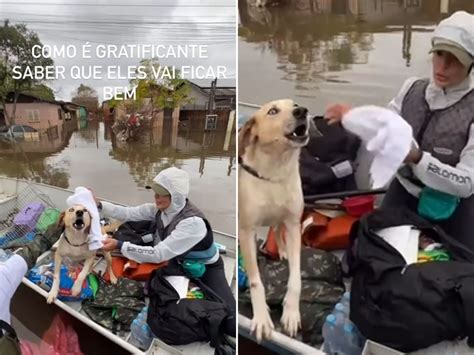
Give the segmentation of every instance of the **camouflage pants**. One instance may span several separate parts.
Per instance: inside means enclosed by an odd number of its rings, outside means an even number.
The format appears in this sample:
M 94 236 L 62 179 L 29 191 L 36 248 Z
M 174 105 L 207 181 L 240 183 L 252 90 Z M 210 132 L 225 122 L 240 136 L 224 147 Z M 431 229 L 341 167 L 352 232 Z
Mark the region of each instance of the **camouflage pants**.
M 301 267 L 302 287 L 300 301 L 301 324 L 302 328 L 298 338 L 305 343 L 312 345 L 319 345 L 323 342 L 321 331 L 326 317 L 333 309 L 335 305 L 341 298 L 345 290 L 343 282 L 341 265 L 336 256 L 324 251 L 303 247 L 301 258 Z M 270 310 L 270 314 L 277 330 L 282 331 L 279 322 L 282 312 L 282 304 L 286 292 L 289 273 L 287 261 L 276 261 L 268 259 L 264 256 L 259 256 L 258 261 L 261 278 L 265 288 L 266 298 Z M 249 290 L 239 293 L 239 312 L 251 318 L 252 314 L 252 309 Z
M 62 232 L 62 228 L 55 225 L 51 225 L 45 232 L 44 234 L 39 233 L 35 236 L 34 240 L 25 244 L 19 244 L 11 243 L 4 249 L 9 249 L 12 251 L 16 251 L 15 253 L 23 258 L 26 262 L 28 266 L 28 269 L 32 268 L 36 263 L 37 258 L 52 247 L 60 237 Z
M 124 278 L 120 278 L 116 285 L 108 284 L 100 278 L 100 284 L 99 289 L 94 300 L 85 300 L 83 303 L 83 309 L 93 321 L 115 332 L 122 331 L 128 331 L 132 322 L 138 315 L 141 310 L 145 305 L 144 298 L 144 292 L 143 287 L 139 282 Z

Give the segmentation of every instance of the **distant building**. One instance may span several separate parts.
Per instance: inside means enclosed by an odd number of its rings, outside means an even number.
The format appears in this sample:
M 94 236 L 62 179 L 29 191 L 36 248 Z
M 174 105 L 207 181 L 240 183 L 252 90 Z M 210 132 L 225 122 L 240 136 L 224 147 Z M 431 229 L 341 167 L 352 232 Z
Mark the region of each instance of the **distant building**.
M 188 81 L 190 88 L 190 93 L 187 95 L 193 99 L 193 103 L 186 105 L 181 106 L 181 111 L 194 110 L 208 110 L 209 104 L 209 99 L 211 91 L 211 87 L 203 87 L 196 84 L 190 81 Z M 215 100 L 214 109 L 219 110 L 231 110 L 235 109 L 236 105 L 236 87 L 217 87 L 215 94 Z
M 48 100 L 27 94 L 19 94 L 16 105 L 15 118 L 15 124 L 21 124 L 30 126 L 40 131 L 45 131 L 54 126 L 62 126 L 63 121 L 66 120 L 76 119 L 80 116 L 81 112 L 84 108 L 73 103 L 53 100 Z M 14 93 L 9 93 L 7 97 L 5 108 L 5 112 L 9 114 L 5 116 L 5 122 L 7 125 L 11 124 L 6 116 L 11 117 L 13 112 Z
M 99 106 L 99 102 L 98 97 L 74 97 L 72 100 L 73 103 L 83 107 L 87 109 L 87 111 L 94 114 L 98 112 Z
M 185 121 L 189 128 L 199 130 L 207 128 L 206 117 L 209 112 L 209 104 L 211 92 L 211 87 L 203 87 L 189 81 L 190 87 L 189 97 L 193 99 L 193 103 L 181 106 L 180 111 L 180 121 Z M 236 106 L 236 87 L 216 87 L 214 104 L 211 111 L 216 115 L 216 119 L 212 125 L 214 130 L 226 130 L 230 117 L 232 117 L 231 112 L 235 110 Z

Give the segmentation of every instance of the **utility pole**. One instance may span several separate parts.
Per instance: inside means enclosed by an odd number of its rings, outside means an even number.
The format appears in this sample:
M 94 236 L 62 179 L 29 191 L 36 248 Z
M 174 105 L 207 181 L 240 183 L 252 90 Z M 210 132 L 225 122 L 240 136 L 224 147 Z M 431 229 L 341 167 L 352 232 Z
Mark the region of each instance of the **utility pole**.
M 208 112 L 209 115 L 214 113 L 215 95 L 216 88 L 217 82 L 217 78 L 211 82 L 211 87 L 209 99 Z

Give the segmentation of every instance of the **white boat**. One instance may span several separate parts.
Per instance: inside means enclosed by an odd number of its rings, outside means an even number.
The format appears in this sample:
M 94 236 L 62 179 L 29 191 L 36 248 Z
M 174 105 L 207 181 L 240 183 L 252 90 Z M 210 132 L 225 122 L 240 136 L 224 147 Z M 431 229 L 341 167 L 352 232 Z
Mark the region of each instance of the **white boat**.
M 370 190 L 369 185 L 369 178 L 367 173 L 371 162 L 369 155 L 365 148 L 361 147 L 358 154 L 355 164 L 357 168 L 355 172 L 356 183 L 359 189 L 358 191 L 349 191 L 345 193 L 329 194 L 305 197 L 305 203 L 308 208 L 314 203 L 319 200 L 348 197 L 353 195 L 376 194 L 382 194 L 385 190 L 381 189 L 377 190 Z M 292 353 L 305 354 L 325 354 L 322 350 L 315 348 L 296 339 L 292 338 L 281 332 L 273 331 L 271 340 L 263 341 L 261 345 L 277 353 L 286 354 Z M 239 128 L 260 108 L 260 105 L 246 102 L 239 102 L 238 106 L 239 118 Z M 239 314 L 239 336 L 242 336 L 252 341 L 256 341 L 254 335 L 250 333 L 251 320 L 242 314 Z M 266 229 L 261 229 L 256 237 L 262 239 L 266 238 Z M 340 258 L 342 258 L 343 250 L 333 252 Z M 322 114 L 320 112 L 314 114 Z
M 102 336 L 113 342 L 126 351 L 133 354 L 145 354 L 149 355 L 166 354 L 214 354 L 214 349 L 210 347 L 208 343 L 195 343 L 183 346 L 170 346 L 155 338 L 149 349 L 142 351 L 130 343 L 130 332 L 120 336 L 114 334 L 107 329 L 94 322 L 82 311 L 80 302 L 65 302 L 57 300 L 54 303 L 56 307 L 60 308 Z M 73 194 L 73 191 L 42 184 L 12 178 L 0 177 L 0 219 L 2 219 L 2 213 L 15 208 L 15 204 L 29 202 L 33 199 L 40 199 L 51 207 L 55 207 L 61 210 L 66 210 L 66 199 Z M 235 256 L 236 240 L 235 236 L 220 232 L 214 231 L 215 241 L 223 246 L 225 253 L 221 254 L 225 265 L 226 277 L 234 291 L 236 259 Z M 44 303 L 44 307 L 50 307 L 46 302 L 47 292 L 27 279 L 23 278 L 21 287 L 27 287 L 45 298 Z M 48 251 L 38 259 L 38 263 L 52 256 L 53 251 Z M 99 267 L 100 262 L 95 266 Z
M 357 195 L 374 194 L 382 198 L 386 189 L 369 190 L 369 180 L 367 172 L 371 163 L 370 155 L 364 147 L 360 147 L 355 163 L 356 169 L 355 174 L 356 184 L 360 190 L 334 194 L 329 194 L 305 197 L 305 202 L 306 206 L 311 208 L 311 205 L 317 201 L 327 199 L 348 197 Z M 262 346 L 279 354 L 325 354 L 321 349 L 317 349 L 277 331 L 273 331 L 271 339 L 262 341 Z M 422 354 L 433 355 L 441 353 L 472 353 L 467 346 L 464 341 L 446 341 L 409 354 L 416 355 Z M 379 355 L 392 354 L 397 355 L 402 353 L 367 339 L 362 354 L 368 354 Z M 260 106 L 256 104 L 243 102 L 239 102 L 238 106 L 239 116 L 239 127 L 241 127 L 253 114 Z M 251 319 L 239 313 L 239 335 L 256 343 L 256 337 L 250 332 L 251 326 Z M 257 234 L 257 238 L 263 239 L 266 238 L 266 229 L 261 229 Z M 345 250 L 339 250 L 331 252 L 341 259 Z M 350 287 L 350 279 L 345 280 L 346 287 Z M 382 203 L 379 199 L 376 205 Z

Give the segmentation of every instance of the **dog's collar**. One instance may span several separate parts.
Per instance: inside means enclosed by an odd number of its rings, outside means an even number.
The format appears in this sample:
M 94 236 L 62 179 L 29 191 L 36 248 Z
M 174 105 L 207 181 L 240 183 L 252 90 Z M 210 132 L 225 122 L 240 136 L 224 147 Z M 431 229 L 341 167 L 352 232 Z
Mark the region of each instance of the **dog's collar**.
M 86 245 L 88 242 L 88 240 L 90 238 L 86 238 L 85 242 L 84 242 L 81 244 L 73 244 L 67 237 L 66 233 L 64 231 L 63 235 L 67 243 L 74 247 L 80 247 Z
M 262 176 L 253 168 L 249 166 L 244 163 L 242 158 L 239 155 L 238 160 L 238 164 L 247 172 L 253 176 L 259 179 L 270 182 L 278 182 L 273 180 L 272 180 L 269 178 Z

